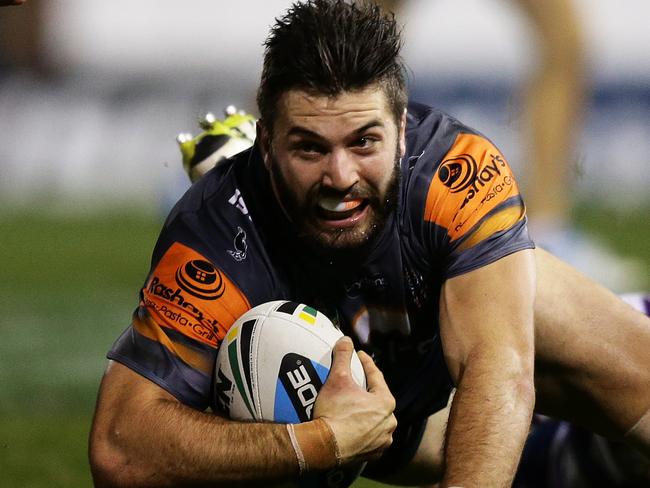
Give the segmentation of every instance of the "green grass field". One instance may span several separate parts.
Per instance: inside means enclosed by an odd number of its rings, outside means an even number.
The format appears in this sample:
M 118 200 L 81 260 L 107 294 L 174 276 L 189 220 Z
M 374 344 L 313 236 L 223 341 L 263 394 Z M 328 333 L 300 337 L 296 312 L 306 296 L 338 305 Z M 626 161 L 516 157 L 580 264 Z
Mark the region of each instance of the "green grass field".
M 132 309 L 136 305 L 139 287 L 148 269 L 149 255 L 163 219 L 123 210 L 101 215 L 78 217 L 49 216 L 35 211 L 10 212 L 5 210 L 0 216 L 0 245 L 3 261 L 0 271 L 0 292 L 2 307 L 0 321 L 0 485 L 4 487 L 85 487 L 91 485 L 86 453 L 87 437 L 99 381 L 105 364 L 105 354 L 112 342 L 128 323 Z M 620 253 L 638 258 L 645 276 L 650 276 L 650 204 L 636 211 L 622 214 L 602 209 L 577 211 L 577 225 L 599 236 Z M 377 485 L 360 480 L 355 486 L 368 487 Z M 644 285 L 650 290 L 650 280 Z

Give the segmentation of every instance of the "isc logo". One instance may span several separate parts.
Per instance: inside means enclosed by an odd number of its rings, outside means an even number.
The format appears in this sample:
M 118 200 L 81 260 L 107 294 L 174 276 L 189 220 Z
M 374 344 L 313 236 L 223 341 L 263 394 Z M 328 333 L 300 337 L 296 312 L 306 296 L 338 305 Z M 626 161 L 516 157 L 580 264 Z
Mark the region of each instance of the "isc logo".
M 286 391 L 301 422 L 311 420 L 312 408 L 322 384 L 321 380 L 309 359 L 303 356 L 293 353 L 286 354 L 282 361 L 279 374 L 280 380 Z

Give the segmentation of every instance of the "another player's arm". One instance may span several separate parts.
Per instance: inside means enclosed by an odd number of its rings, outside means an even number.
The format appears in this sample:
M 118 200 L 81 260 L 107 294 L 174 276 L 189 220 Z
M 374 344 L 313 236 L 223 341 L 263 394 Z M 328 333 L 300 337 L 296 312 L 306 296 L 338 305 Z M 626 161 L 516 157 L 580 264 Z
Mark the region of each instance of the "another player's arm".
M 298 474 L 298 462 L 285 425 L 266 423 L 239 423 L 187 407 L 159 386 L 119 363 L 111 363 L 102 382 L 90 440 L 90 462 L 96 486 L 126 486 L 131 487 L 204 485 L 249 483 L 290 478 Z M 328 428 L 323 419 L 296 425 L 295 434 L 310 469 L 327 469 L 336 465 L 336 450 L 330 447 L 338 445 L 342 461 L 373 458 L 390 444 L 394 421 L 392 414 L 394 402 L 381 376 L 369 357 L 360 354 L 367 377 L 370 391 L 365 392 L 353 381 L 349 372 L 351 341 L 345 340 L 336 345 L 331 378 L 326 383 L 315 405 L 315 418 L 322 411 L 327 413 Z M 350 422 L 359 418 L 371 418 L 371 422 Z M 331 435 L 332 430 L 335 434 L 335 444 Z
M 445 450 L 445 473 L 443 486 L 475 487 L 479 486 L 502 487 L 510 486 L 520 457 L 534 406 L 534 344 L 533 307 L 535 284 L 535 268 L 532 250 L 522 250 L 484 267 L 450 279 L 444 284 L 441 297 L 441 333 L 447 363 L 457 386 L 449 420 Z

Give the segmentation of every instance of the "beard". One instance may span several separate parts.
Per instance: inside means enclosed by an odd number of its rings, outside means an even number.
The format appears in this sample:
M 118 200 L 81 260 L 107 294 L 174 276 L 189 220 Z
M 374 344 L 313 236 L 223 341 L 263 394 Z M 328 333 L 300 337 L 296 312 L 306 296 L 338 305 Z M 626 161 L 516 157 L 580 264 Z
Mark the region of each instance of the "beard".
M 394 164 L 390 178 L 384 191 L 366 183 L 360 183 L 348 190 L 341 192 L 331 188 L 318 185 L 310 189 L 302 201 L 283 176 L 277 161 L 271 153 L 270 177 L 281 207 L 291 222 L 295 235 L 301 243 L 319 254 L 334 257 L 338 255 L 352 252 L 356 254 L 366 248 L 383 229 L 390 214 L 396 210 L 401 178 L 399 149 L 396 149 Z M 361 199 L 366 200 L 369 214 L 363 223 L 349 228 L 325 228 L 317 224 L 320 219 L 318 202 L 324 197 Z

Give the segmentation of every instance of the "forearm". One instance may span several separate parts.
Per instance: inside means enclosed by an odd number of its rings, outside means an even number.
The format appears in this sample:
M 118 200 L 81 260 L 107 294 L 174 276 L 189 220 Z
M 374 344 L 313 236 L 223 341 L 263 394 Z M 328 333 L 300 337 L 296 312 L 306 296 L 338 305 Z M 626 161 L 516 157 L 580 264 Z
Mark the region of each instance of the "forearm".
M 368 355 L 359 353 L 368 386 L 367 392 L 355 382 L 350 371 L 350 364 L 354 348 L 351 340 L 347 338 L 338 341 L 333 350 L 334 358 L 328 379 L 320 391 L 313 410 L 315 420 L 294 425 L 290 433 L 286 425 L 271 423 L 241 423 L 192 409 L 180 403 L 168 392 L 120 363 L 110 363 L 101 385 L 90 437 L 90 463 L 95 486 L 157 487 L 170 486 L 236 486 L 240 484 L 265 486 L 311 471 L 322 472 L 343 464 L 375 459 L 390 445 L 396 424 L 394 414 L 395 402 L 380 372 Z
M 236 422 L 190 408 L 180 403 L 167 392 L 116 362 L 108 370 L 103 380 L 90 438 L 90 462 L 96 486 L 169 486 L 234 485 L 237 481 L 276 480 L 297 476 L 299 469 L 298 460 L 285 425 Z M 296 438 L 303 451 L 309 469 L 328 469 L 336 464 L 336 450 L 331 432 L 321 419 L 295 426 Z
M 534 391 L 532 368 L 526 367 L 516 355 L 509 361 L 500 361 L 497 365 L 487 354 L 470 360 L 461 377 L 451 410 L 445 449 L 445 474 L 442 486 L 483 487 L 508 487 L 512 482 L 530 423 L 534 404 Z
M 238 480 L 277 479 L 297 474 L 298 466 L 285 426 L 277 424 L 246 424 L 233 422 L 208 413 L 199 412 L 171 400 L 162 399 L 152 401 L 147 405 L 146 414 L 133 418 L 126 413 L 114 417 L 108 428 L 94 436 L 95 454 L 94 473 L 96 482 L 101 485 L 112 486 L 160 486 L 216 484 L 227 481 L 229 485 Z

